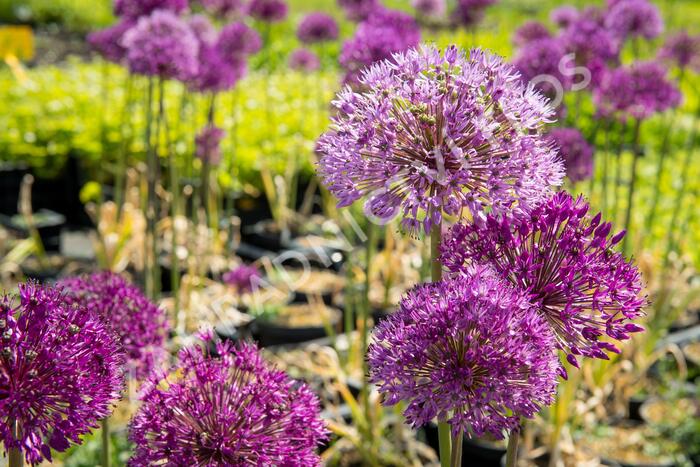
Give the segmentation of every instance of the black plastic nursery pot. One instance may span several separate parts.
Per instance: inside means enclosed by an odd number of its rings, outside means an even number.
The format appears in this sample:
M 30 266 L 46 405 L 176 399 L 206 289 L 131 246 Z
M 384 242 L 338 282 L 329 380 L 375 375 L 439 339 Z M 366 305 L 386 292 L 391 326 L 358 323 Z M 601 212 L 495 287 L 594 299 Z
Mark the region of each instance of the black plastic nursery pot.
M 60 237 L 61 231 L 66 223 L 66 219 L 63 215 L 56 212 L 45 209 L 41 209 L 33 214 L 33 221 L 41 239 L 44 249 L 49 252 L 58 252 L 60 248 Z M 23 237 L 29 237 L 29 232 L 24 217 L 18 214 L 10 216 L 4 214 L 0 214 L 0 225 L 18 234 Z
M 17 212 L 18 208 L 19 193 L 23 177 L 29 173 L 28 167 L 21 165 L 9 165 L 5 164 L 0 166 L 0 213 L 8 215 L 12 215 Z
M 251 334 L 254 340 L 258 342 L 261 347 L 280 346 L 298 344 L 324 338 L 328 336 L 327 328 L 322 324 L 308 324 L 296 326 L 272 320 L 256 319 L 251 326 Z M 332 315 L 332 320 L 330 324 L 335 331 L 339 333 L 342 320 L 342 312 L 336 308 L 327 307 Z

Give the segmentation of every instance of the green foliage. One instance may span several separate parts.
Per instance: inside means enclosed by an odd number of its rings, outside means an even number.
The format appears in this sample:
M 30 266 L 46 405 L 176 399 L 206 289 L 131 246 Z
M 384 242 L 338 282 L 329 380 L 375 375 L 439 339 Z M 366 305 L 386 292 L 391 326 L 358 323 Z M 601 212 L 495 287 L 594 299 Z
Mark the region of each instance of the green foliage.
M 0 22 L 17 23 L 28 23 L 38 25 L 56 24 L 66 31 L 84 33 L 96 28 L 106 26 L 114 20 L 112 13 L 110 0 L 0 0 Z

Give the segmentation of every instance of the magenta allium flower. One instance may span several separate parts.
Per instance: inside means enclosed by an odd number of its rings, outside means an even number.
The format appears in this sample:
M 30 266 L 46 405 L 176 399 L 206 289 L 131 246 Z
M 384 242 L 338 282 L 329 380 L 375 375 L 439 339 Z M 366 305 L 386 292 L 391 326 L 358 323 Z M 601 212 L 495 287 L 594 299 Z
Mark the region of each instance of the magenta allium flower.
M 137 445 L 129 466 L 162 465 L 242 466 L 247 465 L 272 466 L 319 466 L 321 461 L 314 451 L 318 443 L 328 437 L 319 413 L 319 400 L 305 384 L 293 381 L 283 372 L 275 369 L 265 362 L 254 345 L 244 343 L 237 349 L 229 343 L 217 343 L 217 358 L 195 346 L 180 351 L 180 363 L 169 375 L 155 376 L 143 391 L 142 404 L 130 425 L 130 439 Z
M 59 290 L 30 283 L 20 285 L 18 303 L 6 294 L 0 298 L 0 438 L 6 450 L 19 449 L 29 464 L 38 464 L 43 460 L 51 461 L 51 449 L 63 452 L 73 443 L 81 444 L 81 436 L 96 428 L 99 420 L 109 416 L 123 389 L 123 355 L 117 340 L 92 310 L 68 304 Z M 13 436 L 13 426 L 16 421 L 18 429 L 18 439 Z
M 561 183 L 563 167 L 555 152 L 539 135 L 540 128 L 553 114 L 544 98 L 522 84 L 514 70 L 497 57 L 476 49 L 467 57 L 453 45 L 443 55 L 434 47 L 424 46 L 394 55 L 393 62 L 376 63 L 365 73 L 362 82 L 366 92 L 357 94 L 347 88 L 340 92 L 334 105 L 338 110 L 331 129 L 320 138 L 317 149 L 321 156 L 318 172 L 324 183 L 339 200 L 339 206 L 347 206 L 367 195 L 366 213 L 385 221 L 398 214 L 403 214 L 402 226 L 411 233 L 427 232 L 441 220 L 443 211 L 450 215 L 461 216 L 466 211 L 477 217 L 484 211 L 506 213 L 527 208 L 547 198 L 550 186 Z
M 599 21 L 587 14 L 581 14 L 579 18 L 569 24 L 561 33 L 560 38 L 567 51 L 575 54 L 575 60 L 577 64 L 586 64 L 595 59 L 599 59 L 605 62 L 617 59 L 619 50 L 617 42 L 614 38 Z
M 589 179 L 593 176 L 593 146 L 588 143 L 581 132 L 577 129 L 573 128 L 554 128 L 545 136 L 559 149 L 559 153 L 563 160 L 566 170 L 566 174 L 570 181 L 574 183 Z
M 338 25 L 334 19 L 328 14 L 320 12 L 313 12 L 305 16 L 300 23 L 297 30 L 297 36 L 301 42 L 308 44 L 316 43 L 335 40 L 338 38 Z
M 141 17 L 136 25 L 124 34 L 122 44 L 127 50 L 126 58 L 130 69 L 134 73 L 165 78 L 174 78 L 182 80 L 186 80 L 197 74 L 199 44 L 197 37 L 186 23 L 170 11 L 156 10 L 149 16 Z
M 67 303 L 75 304 L 95 312 L 107 325 L 112 332 L 120 339 L 120 343 L 128 359 L 128 365 L 132 375 L 139 379 L 144 379 L 153 371 L 167 362 L 168 354 L 166 344 L 170 327 L 165 311 L 147 299 L 143 293 L 134 285 L 129 283 L 120 275 L 110 272 L 102 272 L 84 276 L 64 279 L 57 284 L 65 290 Z
M 368 18 L 372 14 L 379 10 L 383 9 L 379 0 L 338 0 L 339 5 L 349 20 L 354 21 L 363 21 Z
M 190 16 L 188 21 L 188 25 L 199 42 L 200 44 L 200 49 L 204 46 L 211 46 L 217 41 L 218 35 L 216 29 L 207 16 L 199 14 Z
M 435 18 L 443 17 L 446 13 L 447 9 L 447 5 L 445 0 L 412 0 L 411 5 L 418 13 L 424 16 Z
M 221 151 L 220 144 L 225 134 L 224 130 L 214 125 L 207 125 L 198 132 L 195 138 L 195 154 L 197 158 L 214 166 L 218 165 L 221 161 Z
M 116 15 L 129 19 L 136 20 L 143 16 L 147 16 L 157 10 L 166 10 L 178 14 L 188 9 L 188 0 L 115 0 L 114 5 L 114 11 Z
M 250 265 L 244 265 L 239 266 L 224 274 L 222 277 L 224 283 L 235 288 L 240 292 L 248 292 L 252 291 L 261 278 L 261 275 L 257 267 Z
M 456 8 L 454 14 L 457 21 L 462 25 L 468 27 L 472 27 L 481 21 L 483 18 L 486 8 L 498 2 L 498 0 L 457 0 Z
M 486 221 L 469 225 L 455 224 L 442 246 L 442 262 L 451 272 L 459 272 L 469 268 L 471 264 L 488 264 L 515 286 L 527 292 L 530 300 L 549 324 L 557 339 L 557 346 L 565 352 L 570 363 L 577 366 L 576 355 L 608 360 L 605 351 L 620 352 L 612 343 L 600 339 L 605 336 L 613 340 L 626 340 L 633 333 L 644 329 L 630 321 L 641 317 L 646 299 L 640 296 L 642 289 L 640 274 L 636 267 L 613 248 L 624 237 L 624 231 L 611 236 L 611 224 L 602 222 L 600 213 L 593 217 L 588 216 L 589 206 L 582 197 L 574 198 L 566 192 L 557 192 L 551 199 L 534 209 L 529 215 L 513 218 L 488 216 Z
M 217 48 L 223 57 L 234 62 L 236 58 L 240 58 L 247 55 L 251 55 L 256 53 L 262 48 L 262 41 L 260 36 L 257 31 L 251 28 L 242 22 L 235 22 L 226 26 L 222 29 L 216 44 Z
M 571 89 L 572 77 L 562 74 L 561 65 L 567 52 L 560 40 L 546 37 L 531 41 L 521 48 L 514 60 L 513 65 L 520 74 L 524 82 L 533 84 L 547 96 L 552 97 L 559 91 Z
M 550 15 L 550 20 L 555 24 L 561 28 L 567 28 L 570 24 L 579 19 L 580 14 L 576 7 L 570 5 L 566 5 L 557 8 L 552 11 Z
M 683 69 L 688 68 L 700 73 L 700 35 L 689 35 L 686 31 L 682 31 L 667 38 L 663 46 L 659 51 L 658 58 L 662 60 L 671 62 Z
M 248 13 L 248 4 L 247 0 L 201 0 L 202 5 L 206 11 L 216 16 L 228 18 L 239 17 Z
M 252 0 L 247 11 L 251 17 L 260 21 L 270 23 L 280 22 L 286 19 L 288 12 L 288 4 L 283 0 Z
M 365 68 L 378 61 L 391 59 L 393 54 L 417 46 L 420 41 L 420 28 L 413 17 L 405 13 L 393 10 L 383 9 L 378 9 L 366 20 L 359 24 L 353 37 L 344 43 L 339 60 L 346 72 L 344 79 L 345 84 L 355 85 L 359 83 L 361 73 Z
M 621 67 L 610 71 L 604 76 L 601 84 L 594 94 L 594 100 L 598 108 L 599 114 L 603 116 L 616 116 L 623 119 L 630 117 L 637 119 L 646 119 L 657 113 L 660 113 L 677 106 L 681 103 L 682 95 L 676 85 L 667 79 L 667 70 L 660 63 L 653 61 L 637 62 L 628 67 Z
M 633 37 L 642 37 L 648 39 L 653 39 L 659 36 L 664 30 L 664 25 L 659 11 L 657 7 L 647 0 L 621 0 L 612 5 L 605 18 L 605 25 L 612 35 L 621 41 Z
M 232 89 L 245 75 L 247 71 L 247 64 L 245 58 L 235 56 L 225 60 L 218 48 L 210 46 L 200 46 L 198 73 L 188 81 L 189 87 L 193 90 L 201 92 L 208 92 L 212 93 L 223 92 Z
M 134 26 L 134 22 L 127 20 L 122 20 L 114 25 L 101 30 L 90 33 L 87 38 L 90 45 L 94 49 L 107 60 L 116 63 L 121 63 L 124 59 L 126 54 L 126 50 L 121 43 L 124 33 Z
M 403 297 L 397 311 L 377 326 L 367 353 L 371 382 L 377 385 L 385 404 L 392 405 L 404 400 L 407 404 L 404 413 L 409 424 L 415 428 L 426 424 L 435 418 L 450 423 L 453 432 L 479 436 L 489 433 L 499 439 L 503 439 L 504 431 L 518 429 L 520 417 L 531 418 L 542 406 L 551 404 L 554 400 L 560 364 L 555 353 L 555 341 L 546 323 L 531 306 L 522 292 L 517 291 L 487 268 L 475 268 L 453 279 L 416 286 Z
M 318 56 L 310 50 L 304 48 L 300 48 L 293 51 L 290 55 L 288 61 L 289 67 L 294 70 L 303 71 L 317 71 L 320 67 L 320 61 Z
M 535 20 L 531 20 L 524 23 L 516 30 L 513 36 L 513 43 L 519 47 L 523 47 L 536 40 L 550 38 L 552 37 L 548 28 L 541 22 Z

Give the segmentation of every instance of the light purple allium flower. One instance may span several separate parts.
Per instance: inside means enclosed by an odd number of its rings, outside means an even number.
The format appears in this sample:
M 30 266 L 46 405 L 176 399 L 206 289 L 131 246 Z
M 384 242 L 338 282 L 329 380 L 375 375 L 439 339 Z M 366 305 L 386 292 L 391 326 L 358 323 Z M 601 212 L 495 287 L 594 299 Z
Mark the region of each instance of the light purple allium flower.
M 196 145 L 195 155 L 201 160 L 215 166 L 221 162 L 221 151 L 220 144 L 225 134 L 224 130 L 214 125 L 207 125 L 199 131 L 195 138 L 195 147 Z
M 579 18 L 569 24 L 561 33 L 560 38 L 567 51 L 575 54 L 575 63 L 584 65 L 595 59 L 599 59 L 605 62 L 617 59 L 619 50 L 617 42 L 607 29 L 598 21 L 593 17 L 582 13 Z
M 243 264 L 225 273 L 222 277 L 224 283 L 235 288 L 240 292 L 248 292 L 252 291 L 258 281 L 262 277 L 257 267 Z
M 605 25 L 612 35 L 620 41 L 633 37 L 642 37 L 648 39 L 653 39 L 659 36 L 664 30 L 664 24 L 660 13 L 657 7 L 647 0 L 621 0 L 612 5 L 605 18 Z
M 332 16 L 322 12 L 312 12 L 305 16 L 300 23 L 297 30 L 297 36 L 302 43 L 309 44 L 335 40 L 338 38 L 338 25 Z
M 122 20 L 114 25 L 101 30 L 90 33 L 87 38 L 90 45 L 94 49 L 107 60 L 116 63 L 121 63 L 124 59 L 126 54 L 126 50 L 121 43 L 124 33 L 134 26 L 134 22 L 127 20 Z
M 228 18 L 239 17 L 248 13 L 248 4 L 247 0 L 201 0 L 202 5 L 206 11 L 216 16 Z
M 576 7 L 569 5 L 565 5 L 552 10 L 550 16 L 550 20 L 555 24 L 561 28 L 567 28 L 570 24 L 579 19 L 580 14 Z
M 628 67 L 621 67 L 610 71 L 605 75 L 601 84 L 594 94 L 594 99 L 600 115 L 608 117 L 615 116 L 622 119 L 630 117 L 637 119 L 646 119 L 657 113 L 663 112 L 680 104 L 683 96 L 676 85 L 667 79 L 667 71 L 662 65 L 655 61 L 637 62 Z
M 412 0 L 411 5 L 419 14 L 427 17 L 436 18 L 442 17 L 446 14 L 447 8 L 446 0 Z
M 551 199 L 532 210 L 529 215 L 511 218 L 488 216 L 486 221 L 469 225 L 455 224 L 442 246 L 442 262 L 451 272 L 458 273 L 476 264 L 487 264 L 495 268 L 505 279 L 528 293 L 530 300 L 549 324 L 557 339 L 557 346 L 567 354 L 567 359 L 572 365 L 577 366 L 576 356 L 609 359 L 605 351 L 620 352 L 613 344 L 600 339 L 605 336 L 613 340 L 627 340 L 631 333 L 642 331 L 642 327 L 630 321 L 643 316 L 642 308 L 647 301 L 641 296 L 642 286 L 640 274 L 636 267 L 613 248 L 624 237 L 624 231 L 611 236 L 611 223 L 601 222 L 601 214 L 591 217 L 587 214 L 590 207 L 582 197 L 574 198 L 566 192 L 557 192 Z
M 224 92 L 233 88 L 245 75 L 247 71 L 247 64 L 244 57 L 231 57 L 227 60 L 223 57 L 218 48 L 204 45 L 200 47 L 198 73 L 188 81 L 190 89 L 200 92 L 208 92 L 213 93 Z
M 64 451 L 73 443 L 81 443 L 81 436 L 97 427 L 99 420 L 109 416 L 114 403 L 119 400 L 123 385 L 123 355 L 117 340 L 92 310 L 67 304 L 60 290 L 30 283 L 19 285 L 19 302 L 4 294 L 0 299 L 0 438 L 6 449 L 19 449 L 29 464 L 38 464 L 44 460 L 51 461 L 51 450 Z M 16 421 L 18 428 L 18 440 L 13 435 L 13 426 Z
M 178 14 L 188 9 L 188 0 L 115 0 L 114 5 L 114 11 L 116 15 L 132 20 L 136 20 L 143 16 L 147 16 L 157 10 L 166 10 Z
M 564 63 L 566 51 L 560 40 L 549 37 L 529 41 L 526 46 L 522 47 L 513 62 L 513 66 L 520 74 L 525 84 L 532 83 L 538 89 L 551 98 L 559 91 L 571 89 L 572 77 L 562 73 L 560 64 Z M 561 90 L 557 88 L 561 84 Z
M 541 22 L 535 20 L 531 20 L 524 23 L 516 30 L 513 36 L 513 43 L 519 47 L 523 47 L 536 40 L 542 39 L 551 38 L 552 36 L 548 28 Z
M 475 217 L 486 211 L 509 213 L 535 205 L 548 197 L 550 185 L 560 184 L 563 177 L 563 166 L 551 146 L 538 134 L 544 123 L 549 121 L 552 111 L 542 96 L 523 85 L 515 71 L 498 57 L 477 49 L 472 50 L 469 58 L 453 45 L 444 54 L 430 45 L 394 55 L 393 62 L 377 63 L 366 71 L 362 80 L 366 93 L 356 93 L 346 87 L 333 104 L 339 111 L 330 130 L 319 139 L 317 149 L 321 156 L 318 172 L 324 183 L 339 200 L 339 206 L 347 206 L 367 195 L 366 213 L 385 221 L 400 213 L 403 217 L 402 226 L 411 233 L 427 232 L 441 220 L 443 211 L 450 215 L 461 216 L 466 209 Z
M 407 404 L 404 413 L 409 424 L 415 428 L 426 424 L 435 418 L 450 423 L 453 433 L 461 432 L 478 437 L 488 433 L 499 439 L 503 439 L 504 431 L 518 429 L 520 417 L 532 418 L 542 406 L 551 404 L 554 400 L 560 364 L 555 352 L 556 343 L 546 323 L 531 305 L 524 294 L 497 277 L 491 269 L 477 267 L 453 279 L 415 286 L 403 297 L 397 311 L 377 326 L 367 353 L 371 382 L 377 385 L 385 404 L 392 405 L 404 400 Z
M 216 29 L 207 16 L 199 14 L 191 16 L 188 21 L 188 25 L 199 42 L 200 43 L 200 47 L 213 45 L 217 40 L 218 36 Z
M 254 345 L 242 344 L 237 349 L 227 342 L 216 344 L 217 358 L 196 346 L 183 349 L 180 353 L 180 363 L 169 375 L 154 376 L 143 392 L 142 405 L 130 425 L 130 440 L 136 444 L 134 455 L 129 462 L 130 466 L 162 465 L 242 466 L 247 465 L 272 466 L 320 466 L 320 459 L 314 451 L 319 442 L 327 438 L 327 433 L 319 414 L 319 400 L 305 384 L 291 380 L 284 372 L 275 369 L 265 362 Z
M 141 17 L 136 25 L 124 34 L 122 44 L 127 50 L 126 58 L 130 69 L 134 73 L 165 78 L 176 78 L 184 81 L 197 74 L 199 43 L 197 38 L 186 22 L 179 18 L 170 11 L 156 10 L 149 16 Z
M 354 21 L 363 21 L 369 17 L 372 14 L 379 10 L 383 9 L 379 0 L 338 0 L 339 5 L 349 20 Z
M 454 13 L 455 17 L 459 24 L 468 27 L 472 27 L 481 21 L 483 18 L 486 8 L 498 2 L 498 0 L 457 0 L 456 8 Z
M 308 49 L 300 48 L 293 51 L 290 55 L 288 61 L 289 67 L 294 70 L 303 71 L 317 71 L 320 67 L 320 62 L 319 58 L 315 53 Z
M 700 73 L 700 35 L 689 35 L 686 31 L 682 31 L 667 38 L 663 46 L 659 51 L 658 58 L 662 60 L 672 62 L 682 69 L 688 68 Z
M 112 332 L 120 339 L 120 343 L 128 359 L 128 366 L 134 376 L 139 379 L 144 379 L 153 371 L 167 362 L 168 354 L 166 343 L 170 327 L 165 311 L 147 299 L 139 288 L 125 280 L 122 276 L 111 272 L 102 272 L 84 276 L 70 278 L 59 281 L 58 286 L 66 290 L 66 303 L 75 304 L 95 312 L 107 325 Z
M 378 9 L 366 20 L 359 24 L 353 37 L 343 44 L 339 60 L 346 72 L 344 79 L 345 84 L 355 85 L 359 84 L 361 73 L 365 68 L 378 61 L 391 59 L 394 53 L 401 52 L 418 45 L 421 37 L 420 28 L 413 17 L 405 13 L 393 10 L 383 9 Z
M 554 128 L 545 136 L 558 148 L 566 169 L 566 174 L 570 181 L 574 183 L 589 179 L 593 176 L 593 155 L 594 149 L 586 140 L 583 135 L 578 129 L 572 128 Z
M 255 19 L 263 22 L 272 23 L 280 22 L 286 19 L 288 12 L 288 4 L 283 0 L 252 0 L 249 6 L 248 11 L 249 15 Z
M 255 54 L 262 48 L 262 41 L 260 35 L 253 29 L 241 22 L 235 22 L 226 26 L 222 29 L 216 44 L 217 48 L 223 57 L 235 63 L 235 58 L 242 58 L 243 56 Z

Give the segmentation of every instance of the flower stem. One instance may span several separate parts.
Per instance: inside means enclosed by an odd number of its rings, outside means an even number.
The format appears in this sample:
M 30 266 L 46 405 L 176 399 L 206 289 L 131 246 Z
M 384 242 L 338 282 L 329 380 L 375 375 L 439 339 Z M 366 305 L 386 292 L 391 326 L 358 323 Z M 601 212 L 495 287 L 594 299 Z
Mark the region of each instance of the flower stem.
M 520 437 L 519 429 L 511 431 L 508 442 L 506 456 L 506 467 L 513 467 L 516 465 L 518 454 L 518 449 Z
M 102 426 L 101 435 L 102 440 L 101 463 L 101 467 L 109 467 L 110 461 L 109 451 L 110 441 L 110 436 L 109 423 L 108 418 L 104 418 L 101 422 L 101 428 Z
M 147 162 L 147 174 L 146 172 L 147 183 L 146 204 L 145 209 L 147 222 L 146 229 L 144 265 L 145 285 L 147 296 L 151 299 L 155 299 L 155 269 L 153 256 L 155 252 L 149 250 L 151 237 L 155 235 L 156 213 L 155 200 L 156 184 L 157 180 L 156 170 L 157 156 L 153 147 L 152 140 L 152 126 L 153 114 L 152 110 L 153 102 L 153 78 L 149 76 L 146 105 L 145 147 Z
M 368 222 L 365 273 L 364 296 L 363 304 L 360 308 L 361 313 L 360 317 L 362 329 L 361 332 L 361 349 L 362 355 L 366 354 L 368 342 L 368 320 L 371 304 L 370 298 L 371 276 L 371 265 L 373 260 L 376 240 L 376 227 L 372 222 Z M 370 421 L 369 394 L 369 386 L 365 378 L 362 387 L 362 399 L 363 405 L 367 413 L 367 420 Z M 363 359 L 363 374 L 368 375 L 368 366 L 367 359 Z
M 10 448 L 8 451 L 8 457 L 9 467 L 23 467 L 23 458 L 21 450 L 18 448 Z M 19 429 L 18 422 L 15 420 L 11 422 L 12 426 L 12 438 L 18 441 L 19 435 Z
M 632 152 L 633 150 L 633 155 L 629 186 L 627 203 L 624 224 L 624 228 L 627 233 L 623 239 L 622 250 L 625 254 L 629 254 L 628 248 L 630 247 L 629 238 L 631 237 L 630 232 L 631 216 L 633 208 L 634 197 L 636 184 L 638 161 L 641 155 L 640 144 L 639 146 L 641 120 L 637 119 L 635 125 Z
M 453 467 L 458 467 L 462 465 L 462 458 L 463 436 L 463 431 L 460 429 L 458 433 L 452 437 L 452 450 L 450 466 Z

